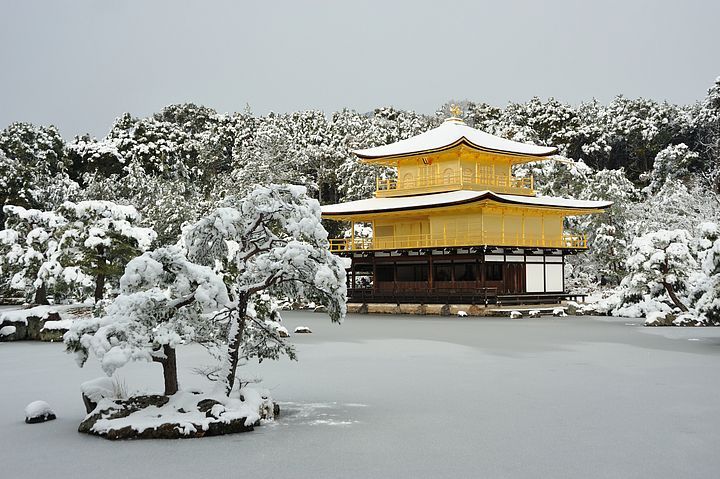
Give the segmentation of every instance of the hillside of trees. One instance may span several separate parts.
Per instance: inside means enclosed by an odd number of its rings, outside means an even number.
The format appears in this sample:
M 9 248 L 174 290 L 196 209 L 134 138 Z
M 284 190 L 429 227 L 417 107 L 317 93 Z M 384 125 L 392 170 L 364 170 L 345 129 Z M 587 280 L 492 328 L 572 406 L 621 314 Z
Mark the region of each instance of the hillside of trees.
M 387 177 L 391 171 L 359 164 L 350 150 L 385 144 L 416 135 L 438 124 L 449 115 L 450 101 L 430 116 L 384 106 L 366 114 L 345 109 L 331 114 L 315 110 L 257 116 L 248 111 L 229 114 L 193 104 L 170 105 L 154 115 L 139 119 L 127 113 L 116 119 L 103 139 L 82 135 L 66 141 L 55 127 L 15 122 L 0 132 L 0 205 L 57 213 L 66 202 L 105 201 L 134 207 L 139 214 L 133 227 L 153 229 L 152 248 L 176 245 L 184 225 L 194 222 L 231 198 L 244 196 L 255 184 L 296 184 L 306 186 L 309 195 L 324 204 L 369 197 L 375 189 L 375 176 Z M 628 261 L 635 239 L 659 230 L 685 229 L 691 238 L 699 237 L 707 222 L 718 222 L 720 205 L 720 78 L 716 79 L 703 100 L 691 105 L 676 105 L 642 98 L 632 99 L 619 96 L 604 106 L 593 99 L 575 106 L 555 100 L 534 98 L 524 103 L 510 103 L 503 108 L 470 101 L 458 101 L 467 124 L 496 135 L 524 142 L 557 146 L 564 161 L 546 161 L 522 166 L 516 174 L 533 174 L 540 194 L 615 201 L 608 214 L 573 219 L 566 228 L 588 233 L 590 252 L 575 257 L 567 273 L 571 288 L 588 291 L 599 286 L 615 287 L 631 273 Z M 7 262 L 11 236 L 4 235 L 5 258 L 0 263 L 0 296 L 12 296 L 13 278 L 19 271 Z M 13 209 L 3 208 L 0 223 L 12 228 Z M 341 225 L 326 225 L 332 236 L 342 234 Z

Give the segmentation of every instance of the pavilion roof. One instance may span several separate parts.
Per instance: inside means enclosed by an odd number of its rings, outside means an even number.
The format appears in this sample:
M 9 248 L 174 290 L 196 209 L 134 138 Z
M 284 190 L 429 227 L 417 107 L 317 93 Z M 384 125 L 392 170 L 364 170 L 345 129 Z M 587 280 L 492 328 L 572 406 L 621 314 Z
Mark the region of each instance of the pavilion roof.
M 581 200 L 542 196 L 529 196 L 500 194 L 489 191 L 477 191 L 460 190 L 456 191 L 422 195 L 398 197 L 372 198 L 330 205 L 321 206 L 323 216 L 333 217 L 342 217 L 367 214 L 429 209 L 438 207 L 457 206 L 483 201 L 491 201 L 520 206 L 529 206 L 567 210 L 577 210 L 578 214 L 604 209 L 609 207 L 614 203 L 609 201 L 601 201 Z
M 463 144 L 477 150 L 495 153 L 529 157 L 546 157 L 557 153 L 557 148 L 521 143 L 496 136 L 468 126 L 458 118 L 448 118 L 440 126 L 410 138 L 386 145 L 353 151 L 359 158 L 370 162 L 376 159 L 388 159 L 447 150 Z

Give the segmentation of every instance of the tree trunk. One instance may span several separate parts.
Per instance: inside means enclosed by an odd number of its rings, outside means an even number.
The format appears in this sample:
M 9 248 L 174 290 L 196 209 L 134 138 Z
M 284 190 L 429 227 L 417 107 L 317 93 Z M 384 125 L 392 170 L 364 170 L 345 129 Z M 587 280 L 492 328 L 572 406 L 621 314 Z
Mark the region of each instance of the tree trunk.
M 49 303 L 47 297 L 47 288 L 44 282 L 36 289 L 34 299 L 34 304 L 41 305 L 48 305 Z
M 105 278 L 105 274 L 98 274 L 96 277 L 96 283 L 94 295 L 95 303 L 103 299 L 104 294 Z
M 677 296 L 672 285 L 664 281 L 662 283 L 674 304 L 684 312 L 688 312 L 688 308 L 683 304 Z
M 158 362 L 162 363 L 163 370 L 165 394 L 167 396 L 177 393 L 178 389 L 178 384 L 176 360 L 176 353 L 175 349 L 167 345 L 163 345 L 163 351 L 166 357 Z
M 105 273 L 107 266 L 107 261 L 104 254 L 105 252 L 103 246 L 97 246 L 97 269 L 96 282 L 94 296 L 95 302 L 102 300 L 104 295 L 105 279 Z
M 236 371 L 239 359 L 239 349 L 242 343 L 242 339 L 244 332 L 246 311 L 248 299 L 245 295 L 239 299 L 237 310 L 238 318 L 237 320 L 238 324 L 234 335 L 229 338 L 228 347 L 228 357 L 229 367 L 226 380 L 226 394 L 229 396 L 233 388 L 236 377 Z
M 683 304 L 677 296 L 674 290 L 673 286 L 665 281 L 664 276 L 662 282 L 663 285 L 669 296 L 675 305 L 679 308 L 684 312 L 688 312 L 688 308 Z M 663 275 L 668 275 L 669 267 L 666 260 L 662 268 Z

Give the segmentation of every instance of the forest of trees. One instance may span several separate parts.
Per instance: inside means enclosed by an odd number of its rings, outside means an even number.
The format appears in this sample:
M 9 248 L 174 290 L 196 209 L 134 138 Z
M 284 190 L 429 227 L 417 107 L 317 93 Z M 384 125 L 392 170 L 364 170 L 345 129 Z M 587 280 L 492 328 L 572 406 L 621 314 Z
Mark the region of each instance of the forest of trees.
M 383 106 L 367 114 L 344 109 L 330 114 L 315 110 L 257 116 L 248 111 L 228 114 L 193 104 L 172 105 L 145 119 L 127 113 L 117 118 L 104 139 L 82 135 L 66 141 L 55 127 L 15 122 L 0 132 L 0 204 L 5 205 L 0 217 L 7 230 L 0 234 L 0 297 L 18 296 L 17 289 L 32 290 L 38 274 L 53 274 L 27 269 L 28 258 L 48 253 L 30 245 L 45 238 L 32 228 L 18 229 L 18 218 L 28 218 L 33 210 L 46 214 L 34 217 L 46 230 L 55 221 L 48 213 L 60 214 L 62 221 L 84 221 L 74 205 L 89 201 L 105 201 L 134 208 L 119 215 L 118 221 L 129 222 L 125 238 L 117 238 L 124 262 L 144 250 L 176 245 L 184 226 L 195 222 L 231 198 L 244 196 L 257 184 L 296 184 L 306 186 L 309 195 L 324 204 L 369 197 L 374 190 L 376 175 L 387 176 L 393 172 L 360 164 L 349 151 L 385 144 L 415 135 L 439 124 L 448 114 L 450 101 L 430 116 Z M 701 266 L 699 243 L 709 222 L 718 222 L 720 183 L 720 78 L 716 79 L 702 101 L 689 105 L 677 105 L 641 98 L 631 100 L 620 95 L 606 105 L 593 100 L 574 106 L 552 99 L 533 98 L 523 103 L 511 103 L 503 108 L 465 100 L 459 102 L 467 124 L 490 133 L 523 142 L 557 146 L 565 162 L 547 161 L 522 166 L 516 174 L 533 174 L 540 194 L 615 201 L 608 214 L 576 218 L 566 227 L 588 233 L 590 252 L 575 257 L 567 275 L 572 289 L 589 290 L 600 285 L 611 289 L 633 274 L 633 241 L 658 230 L 685 230 L 699 270 Z M 676 285 L 679 301 L 692 302 L 692 284 Z M 154 232 L 144 246 L 135 238 L 145 227 Z M 112 288 L 120 273 L 109 271 L 103 287 Z M 332 235 L 343 234 L 339 225 L 325 225 Z M 105 265 L 110 271 L 123 265 Z M 98 290 L 85 279 L 85 287 Z

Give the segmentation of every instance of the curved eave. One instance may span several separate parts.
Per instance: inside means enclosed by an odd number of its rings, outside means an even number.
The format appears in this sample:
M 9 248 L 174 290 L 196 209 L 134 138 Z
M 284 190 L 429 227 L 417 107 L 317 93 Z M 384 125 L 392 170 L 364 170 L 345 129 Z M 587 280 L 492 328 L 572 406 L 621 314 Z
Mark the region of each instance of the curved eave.
M 604 202 L 592 207 L 586 207 L 563 205 L 551 205 L 514 199 L 507 197 L 511 195 L 500 195 L 490 192 L 485 192 L 474 197 L 453 201 L 417 206 L 406 206 L 372 209 L 367 208 L 354 211 L 344 211 L 340 212 L 322 211 L 322 217 L 328 219 L 342 220 L 362 217 L 415 211 L 418 212 L 469 205 L 474 203 L 485 202 L 491 202 L 523 207 L 566 212 L 570 215 L 580 215 L 600 213 L 611 206 L 613 202 Z M 322 208 L 327 208 L 333 205 L 328 205 Z
M 376 161 L 398 160 L 398 159 L 447 151 L 460 146 L 466 146 L 478 151 L 495 154 L 499 154 L 527 159 L 527 161 L 533 161 L 555 155 L 559 150 L 555 147 L 547 147 L 550 151 L 535 154 L 489 148 L 478 145 L 472 142 L 463 136 L 454 142 L 447 145 L 435 148 L 401 153 L 390 155 L 375 155 L 362 153 L 364 150 L 354 150 L 353 153 L 364 162 L 369 163 Z

